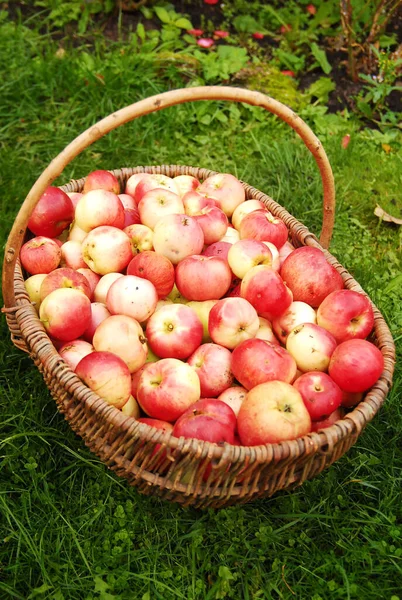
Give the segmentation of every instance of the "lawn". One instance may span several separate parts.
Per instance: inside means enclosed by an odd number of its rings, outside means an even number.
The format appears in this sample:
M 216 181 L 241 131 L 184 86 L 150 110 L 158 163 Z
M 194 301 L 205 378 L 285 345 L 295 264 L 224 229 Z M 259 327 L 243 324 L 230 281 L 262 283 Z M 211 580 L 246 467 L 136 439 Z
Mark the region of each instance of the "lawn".
M 305 96 L 297 95 L 298 109 L 323 142 L 333 168 L 337 192 L 336 222 L 331 251 L 371 296 L 387 320 L 398 348 L 394 385 L 384 405 L 349 452 L 319 476 L 291 492 L 281 492 L 271 498 L 216 511 L 182 507 L 139 494 L 111 472 L 85 446 L 64 421 L 31 359 L 12 345 L 4 317 L 1 321 L 0 456 L 0 594 L 1 598 L 65 600 L 143 600 L 288 599 L 331 600 L 355 598 L 390 600 L 402 599 L 402 336 L 401 227 L 381 222 L 374 214 L 375 205 L 402 206 L 402 141 L 399 127 L 373 128 L 349 111 L 327 114 L 321 102 L 309 103 Z M 149 36 L 134 35 L 127 41 L 107 41 L 96 31 L 90 42 L 77 38 L 74 43 L 60 44 L 33 16 L 27 25 L 17 16 L 10 18 L 1 12 L 0 35 L 1 192 L 0 228 L 2 248 L 24 197 L 45 167 L 73 138 L 102 117 L 137 100 L 162 91 L 196 83 L 223 83 L 207 79 L 207 70 L 193 73 L 190 60 L 177 62 Z M 260 109 L 226 103 L 201 102 L 175 107 L 144 117 L 109 134 L 74 160 L 57 183 L 84 176 L 93 169 L 154 164 L 188 164 L 232 173 L 273 197 L 317 234 L 320 230 L 322 197 L 319 174 L 313 159 L 291 129 Z M 347 149 L 341 145 L 346 133 L 351 135 Z

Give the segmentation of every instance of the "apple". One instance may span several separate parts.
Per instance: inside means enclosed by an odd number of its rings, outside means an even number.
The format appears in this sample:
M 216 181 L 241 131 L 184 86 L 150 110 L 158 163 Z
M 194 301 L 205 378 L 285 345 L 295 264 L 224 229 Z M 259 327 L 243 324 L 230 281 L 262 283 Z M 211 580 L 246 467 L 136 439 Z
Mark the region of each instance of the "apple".
M 101 189 L 95 189 L 84 194 L 77 204 L 75 211 L 75 224 L 83 230 L 89 232 L 94 229 L 101 226 L 109 226 L 121 229 L 124 225 L 124 208 L 119 198 L 115 193 Z
M 286 343 L 286 348 L 294 358 L 298 367 L 302 372 L 317 371 L 327 371 L 330 361 L 332 355 L 337 346 L 337 342 L 333 335 L 318 325 L 311 323 L 305 323 L 295 327 L 288 335 Z
M 293 385 L 299 392 L 310 415 L 312 421 L 322 420 L 327 417 L 341 405 L 342 397 L 342 392 L 338 385 L 334 382 L 330 376 L 322 372 L 308 372 L 297 378 Z
M 167 299 L 171 300 L 173 303 L 186 304 L 187 304 L 188 300 L 180 293 L 175 283 L 172 290 L 169 294 L 168 293 Z
M 152 282 L 155 287 L 159 298 L 164 298 L 172 291 L 175 280 L 175 273 L 173 265 L 168 258 L 154 251 L 144 251 L 134 256 L 127 268 L 127 275 L 133 275 L 147 279 Z
M 135 208 L 131 209 L 132 208 L 124 209 L 124 220 L 123 229 L 132 225 L 137 224 L 141 224 L 141 220 L 138 209 L 136 206 Z
M 82 244 L 82 256 L 87 266 L 96 273 L 102 275 L 109 273 L 121 271 L 126 268 L 133 255 L 129 236 L 121 230 L 115 227 L 109 226 L 101 226 L 90 231 Z
M 223 391 L 217 398 L 231 407 L 237 418 L 241 406 L 248 392 L 245 387 L 239 386 L 233 386 Z
M 58 288 L 47 295 L 41 303 L 39 311 L 39 317 L 48 334 L 54 339 L 62 341 L 70 341 L 79 338 L 84 332 L 89 324 L 91 316 L 90 300 L 83 292 L 76 289 L 68 288 Z
M 99 281 L 95 288 L 94 293 L 94 301 L 100 303 L 106 304 L 106 300 L 108 291 L 109 291 L 110 287 L 115 281 L 121 277 L 123 277 L 123 273 L 117 273 L 113 272 L 107 274 L 100 277 Z
M 280 248 L 278 252 L 279 256 L 279 260 L 280 266 L 281 267 L 283 263 L 289 254 L 291 254 L 295 249 L 295 247 L 288 241 L 286 241 L 284 245 Z
M 123 406 L 121 409 L 122 413 L 126 416 L 131 417 L 135 419 L 139 418 L 141 413 L 139 405 L 135 398 L 131 395 L 127 401 Z
M 109 311 L 104 303 L 98 302 L 91 302 L 91 318 L 89 324 L 87 328 L 84 332 L 82 336 L 86 341 L 92 343 L 93 337 L 96 330 L 99 325 L 106 319 L 111 316 Z
M 220 299 L 210 310 L 208 324 L 208 328 L 211 339 L 217 344 L 221 345 L 229 349 L 235 349 L 242 341 L 254 338 L 259 328 L 259 319 L 257 313 L 250 303 L 242 298 L 233 298 Z
M 40 301 L 41 303 L 40 296 L 40 291 L 41 285 L 43 281 L 48 275 L 46 273 L 33 275 L 28 278 L 24 281 L 25 288 L 28 294 L 29 298 L 31 302 L 34 306 L 37 312 L 39 311 Z
M 136 320 L 131 317 L 123 315 L 112 315 L 103 320 L 95 330 L 92 343 L 96 351 L 105 351 L 114 353 L 122 359 L 128 366 L 130 373 L 135 372 L 145 364 L 148 350 L 147 344 L 141 326 Z
M 146 179 L 147 178 L 152 177 L 152 175 L 147 173 L 136 173 L 128 178 L 125 188 L 125 194 L 130 195 L 135 199 L 134 197 L 135 195 L 135 191 L 138 184 L 142 179 Z
M 137 209 L 137 204 L 132 195 L 125 193 L 121 194 L 118 194 L 118 198 L 119 198 L 125 210 L 129 209 L 133 210 Z
M 36 236 L 41 236 L 49 238 L 56 238 L 70 225 L 74 218 L 74 208 L 71 200 L 66 193 L 57 187 L 49 186 L 42 195 L 32 212 L 28 221 L 28 229 Z
M 228 226 L 228 219 L 224 212 L 219 208 L 215 206 L 208 206 L 200 210 L 199 214 L 194 215 L 194 217 L 203 230 L 204 236 L 204 244 L 210 244 L 218 242 L 226 233 Z
M 260 265 L 272 266 L 272 254 L 268 247 L 259 241 L 250 239 L 242 239 L 232 245 L 228 253 L 228 258 L 229 265 L 232 271 L 238 278 L 243 279 L 247 272 L 254 267 Z
M 271 267 L 276 271 L 280 271 L 280 267 L 281 265 L 280 260 L 279 251 L 276 246 L 272 243 L 267 241 L 263 241 L 262 243 L 267 246 L 270 251 L 271 251 L 272 257 L 272 262 Z
M 234 377 L 231 371 L 231 352 L 226 348 L 217 344 L 211 343 L 206 343 L 198 347 L 188 359 L 187 363 L 193 367 L 200 379 L 201 393 L 201 397 L 216 397 L 226 389 L 233 385 Z
M 250 390 L 242 404 L 238 416 L 237 423 L 239 436 L 242 444 L 246 446 L 253 446 L 277 443 L 288 440 L 292 440 L 311 432 L 311 419 L 300 394 L 295 388 L 286 382 L 278 381 L 271 381 L 258 385 Z
M 167 257 L 175 265 L 188 256 L 195 254 L 200 254 L 204 245 L 204 235 L 201 227 L 194 218 L 186 215 L 175 214 L 171 214 L 160 218 L 154 228 L 153 243 L 155 251 Z
M 226 242 L 232 244 L 240 240 L 239 232 L 236 229 L 229 225 L 224 236 L 220 239 L 220 242 Z
M 295 379 L 297 367 L 294 358 L 283 348 L 278 345 L 257 338 L 247 340 L 238 345 L 233 351 L 232 356 L 232 372 L 241 385 L 249 390 L 262 383 L 275 380 L 283 381 L 287 383 L 292 383 Z
M 225 295 L 231 285 L 232 275 L 229 265 L 224 259 L 215 256 L 207 257 L 203 255 L 191 255 L 180 261 L 176 268 L 175 275 L 176 286 L 181 294 L 190 301 L 203 301 L 217 299 Z
M 120 314 L 132 317 L 141 323 L 152 315 L 156 307 L 158 300 L 158 296 L 154 285 L 149 280 L 131 275 L 127 275 L 115 280 L 110 287 L 106 299 L 106 306 L 112 315 Z
M 247 272 L 242 281 L 240 290 L 241 296 L 251 303 L 259 315 L 264 317 L 271 321 L 283 314 L 293 302 L 292 293 L 278 273 L 270 267 L 265 265 L 260 265 L 252 268 Z
M 364 396 L 363 392 L 355 393 L 342 391 L 342 399 L 341 406 L 347 408 L 351 408 L 355 406 L 362 401 Z
M 83 292 L 90 300 L 91 294 L 90 286 L 85 276 L 70 268 L 58 268 L 45 276 L 40 289 L 40 301 L 42 302 L 46 296 L 56 289 L 63 288 L 71 288 Z
M 218 205 L 228 217 L 231 217 L 236 207 L 245 201 L 245 190 L 243 186 L 237 178 L 230 174 L 222 173 L 218 173 L 207 178 L 198 189 L 199 193 L 208 195 L 215 199 Z
M 384 367 L 384 359 L 380 350 L 372 343 L 366 340 L 357 339 L 353 339 L 340 343 L 333 353 L 329 365 L 329 374 L 342 390 L 351 393 L 358 393 L 366 391 L 374 385 L 382 374 Z
M 131 378 L 129 370 L 126 364 L 121 358 L 110 352 L 99 351 L 95 351 L 82 358 L 75 370 L 76 375 L 92 390 L 108 403 L 121 410 L 130 397 L 131 393 Z
M 156 189 L 161 189 L 169 191 L 179 195 L 179 191 L 178 187 L 172 178 L 169 177 L 162 174 L 152 174 L 146 178 L 142 177 L 136 186 L 134 193 L 134 198 L 138 204 L 142 198 L 145 194 L 151 190 Z
M 324 299 L 332 292 L 344 288 L 343 279 L 336 269 L 328 263 L 323 252 L 318 248 L 304 246 L 296 249 L 288 255 L 283 264 L 280 271 L 281 276 L 291 290 L 295 301 L 300 301 L 305 302 L 315 308 L 319 306 Z
M 209 314 L 212 308 L 218 301 L 217 299 L 210 299 L 212 300 L 200 301 L 190 301 L 186 304 L 195 311 L 203 326 L 203 334 L 202 343 L 207 343 L 212 341 L 208 331 Z
M 49 273 L 58 267 L 61 259 L 61 251 L 59 246 L 55 240 L 43 236 L 39 236 L 33 238 L 25 243 L 22 247 L 20 253 L 20 259 L 22 267 L 31 275 L 42 274 L 47 274 Z
M 123 229 L 128 236 L 131 242 L 132 254 L 134 255 L 144 251 L 149 251 L 153 249 L 153 231 L 148 227 L 144 225 L 140 224 L 133 224 Z
M 166 189 L 155 188 L 150 190 L 144 194 L 138 204 L 138 210 L 142 225 L 147 225 L 150 229 L 154 229 L 156 224 L 161 217 L 172 214 L 185 214 L 183 203 L 179 195 Z
M 94 298 L 94 294 L 95 290 L 99 282 L 101 277 L 90 269 L 86 267 L 87 268 L 79 268 L 78 267 L 77 272 L 81 274 L 87 279 L 90 289 L 90 297 L 89 295 L 91 302 Z
M 66 192 L 72 203 L 74 211 L 79 200 L 82 196 L 84 194 L 77 192 Z
M 87 175 L 83 188 L 83 193 L 85 194 L 92 190 L 100 190 L 100 189 L 112 192 L 117 195 L 120 191 L 120 185 L 118 180 L 114 174 L 108 171 L 104 170 L 95 170 Z
M 275 335 L 270 321 L 262 317 L 259 317 L 259 328 L 254 338 L 260 339 L 271 342 L 271 343 L 279 345 L 279 341 Z
M 68 240 L 66 241 L 73 241 L 77 242 L 82 243 L 87 235 L 88 232 L 85 231 L 79 227 L 78 226 L 75 222 L 73 222 L 69 231 L 68 236 Z
M 86 341 L 79 339 L 64 343 L 58 351 L 58 352 L 63 359 L 70 367 L 75 372 L 76 367 L 82 358 L 87 355 L 93 352 L 94 350 L 93 346 Z
M 205 256 L 217 256 L 223 258 L 227 260 L 229 251 L 232 245 L 232 243 L 219 241 L 207 246 L 202 253 Z
M 82 253 L 82 243 L 78 241 L 70 240 L 62 244 L 61 249 L 61 259 L 60 264 L 61 266 L 76 270 L 80 268 L 86 268 L 87 266 L 83 258 Z
M 215 398 L 202 398 L 195 403 L 180 416 L 176 422 L 173 429 L 173 435 L 176 437 L 181 437 L 198 439 L 214 443 L 233 443 L 236 424 L 236 415 L 229 405 Z
M 336 339 L 338 343 L 351 339 L 363 339 L 367 337 L 373 329 L 374 323 L 374 312 L 369 298 L 360 293 L 350 290 L 344 289 L 335 291 L 328 295 L 319 306 L 317 312 L 317 323 L 331 333 Z
M 239 230 L 240 224 L 244 217 L 248 214 L 257 210 L 268 210 L 264 203 L 261 201 L 253 199 L 240 203 L 234 211 L 231 219 L 232 225 L 235 229 Z
M 173 178 L 173 180 L 177 187 L 179 192 L 180 197 L 183 197 L 187 192 L 196 190 L 200 185 L 200 181 L 196 178 L 190 175 L 180 175 Z
M 161 308 L 150 317 L 147 323 L 146 330 L 146 338 L 151 349 L 158 357 L 165 358 L 187 359 L 201 344 L 203 335 L 203 328 L 202 324 L 194 310 L 185 305 L 177 304 L 171 304 Z
M 157 362 L 148 364 L 142 373 L 137 388 L 137 399 L 141 407 L 148 416 L 170 422 L 174 422 L 192 405 L 200 398 L 200 382 L 197 374 L 191 366 L 175 358 L 163 358 Z
M 316 323 L 316 312 L 312 307 L 304 302 L 296 301 L 291 303 L 284 313 L 272 321 L 272 326 L 275 333 L 279 340 L 286 346 L 286 341 L 289 334 L 294 328 L 304 323 Z
M 208 197 L 203 194 L 201 194 L 197 191 L 189 191 L 182 196 L 183 205 L 185 210 L 185 214 L 189 216 L 194 216 L 200 214 L 201 210 L 208 207 L 216 207 L 217 205 L 216 201 L 212 198 Z
M 245 239 L 247 238 L 262 241 L 267 241 L 272 243 L 279 249 L 287 240 L 289 232 L 284 222 L 267 210 L 257 210 L 246 215 L 241 222 L 239 228 L 240 239 Z
M 332 425 L 343 418 L 345 414 L 344 408 L 340 407 L 334 411 L 327 417 L 323 419 L 317 421 L 313 421 L 311 427 L 311 432 L 316 432 L 331 426 Z
M 161 308 L 165 306 L 172 305 L 173 301 L 169 298 L 167 297 L 163 297 L 165 298 L 159 298 L 157 303 L 153 314 L 159 310 Z M 148 321 L 150 317 L 149 317 L 140 323 L 144 331 L 145 329 Z

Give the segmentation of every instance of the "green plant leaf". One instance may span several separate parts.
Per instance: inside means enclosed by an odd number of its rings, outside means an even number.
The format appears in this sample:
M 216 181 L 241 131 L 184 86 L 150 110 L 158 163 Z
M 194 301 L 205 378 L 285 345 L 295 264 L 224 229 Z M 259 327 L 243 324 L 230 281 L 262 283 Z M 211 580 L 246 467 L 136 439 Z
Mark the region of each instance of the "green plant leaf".
M 192 23 L 187 19 L 183 17 L 182 17 L 178 19 L 174 22 L 174 24 L 175 26 L 183 29 L 192 29 Z
M 166 9 L 162 7 L 156 6 L 154 10 L 157 16 L 162 23 L 169 24 L 173 21 L 169 13 Z
M 314 41 L 311 45 L 311 50 L 314 57 L 317 61 L 325 74 L 329 74 L 331 72 L 332 68 L 328 61 L 325 51 L 319 48 L 317 44 Z
M 308 89 L 308 94 L 310 98 L 315 97 L 321 103 L 326 104 L 328 101 L 329 93 L 335 89 L 335 83 L 330 78 L 326 77 L 321 77 L 311 85 Z

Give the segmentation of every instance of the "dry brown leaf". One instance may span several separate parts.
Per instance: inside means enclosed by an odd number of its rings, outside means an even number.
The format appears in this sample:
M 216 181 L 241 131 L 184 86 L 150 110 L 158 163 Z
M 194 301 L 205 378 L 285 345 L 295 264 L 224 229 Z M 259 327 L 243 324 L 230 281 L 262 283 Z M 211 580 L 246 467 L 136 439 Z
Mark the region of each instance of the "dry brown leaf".
M 382 221 L 394 223 L 398 225 L 402 225 L 402 219 L 398 219 L 387 213 L 378 205 L 377 205 L 374 211 L 374 214 L 382 220 Z

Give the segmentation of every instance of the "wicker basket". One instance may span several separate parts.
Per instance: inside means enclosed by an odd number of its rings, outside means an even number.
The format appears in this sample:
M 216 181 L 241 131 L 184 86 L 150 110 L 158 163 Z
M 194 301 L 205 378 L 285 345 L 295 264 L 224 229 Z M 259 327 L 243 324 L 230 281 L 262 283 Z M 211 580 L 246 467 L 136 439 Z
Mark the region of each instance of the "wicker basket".
M 395 359 L 395 350 L 391 334 L 380 312 L 375 306 L 375 326 L 373 338 L 384 356 L 385 368 L 380 379 L 357 407 L 330 427 L 292 441 L 253 447 L 218 445 L 192 439 L 174 438 L 170 434 L 138 422 L 105 402 L 83 384 L 60 357 L 41 324 L 25 290 L 23 276 L 18 259 L 19 251 L 24 240 L 29 216 L 44 190 L 82 150 L 113 129 L 140 116 L 181 103 L 198 100 L 228 100 L 260 106 L 284 120 L 298 133 L 313 156 L 320 170 L 324 190 L 323 225 L 320 241 L 282 207 L 257 189 L 245 184 L 246 197 L 262 200 L 273 214 L 282 218 L 288 227 L 293 243 L 298 246 L 307 245 L 323 249 L 328 247 L 333 230 L 335 198 L 332 171 L 320 142 L 306 124 L 289 108 L 263 94 L 242 89 L 225 87 L 198 87 L 167 92 L 133 104 L 105 118 L 79 136 L 52 161 L 33 186 L 18 214 L 7 242 L 3 272 L 3 291 L 6 315 L 13 343 L 29 354 L 40 371 L 59 409 L 75 432 L 82 437 L 86 445 L 114 471 L 143 493 L 156 495 L 168 500 L 198 507 L 220 507 L 242 503 L 302 484 L 307 479 L 313 477 L 339 458 L 354 444 L 367 423 L 374 417 L 384 401 L 391 385 Z M 114 172 L 123 187 L 129 176 L 137 172 L 160 173 L 170 176 L 189 174 L 203 180 L 214 172 L 205 169 L 186 166 L 152 166 L 120 169 Z M 341 274 L 346 288 L 364 293 L 360 286 L 329 252 L 324 250 L 327 259 Z M 64 191 L 81 191 L 85 178 L 63 186 Z

